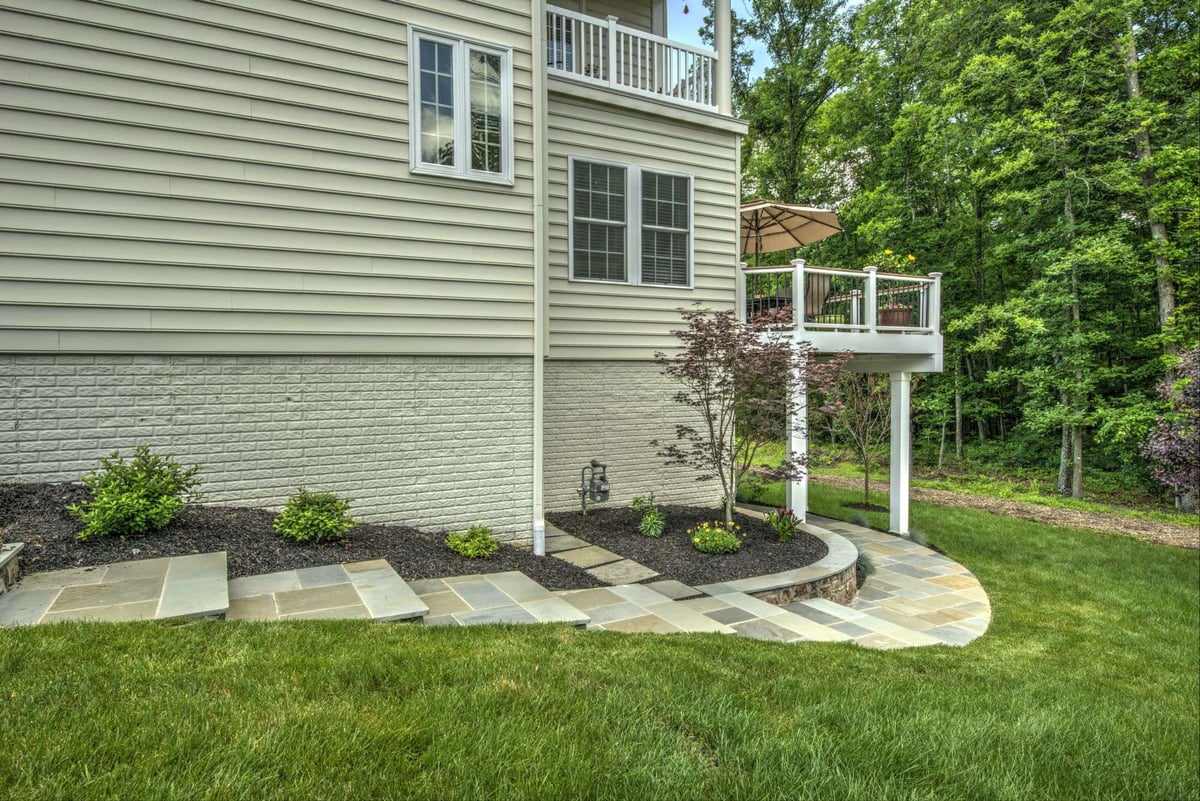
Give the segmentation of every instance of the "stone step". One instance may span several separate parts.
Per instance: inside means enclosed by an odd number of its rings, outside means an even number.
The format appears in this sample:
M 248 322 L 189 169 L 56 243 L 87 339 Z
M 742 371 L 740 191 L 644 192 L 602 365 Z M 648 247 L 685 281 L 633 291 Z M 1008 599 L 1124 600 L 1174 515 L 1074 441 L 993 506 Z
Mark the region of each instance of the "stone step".
M 796 602 L 786 607 L 789 611 L 848 635 L 857 643 L 863 646 L 884 649 L 943 644 L 940 639 L 889 620 L 821 598 L 815 598 Z
M 840 642 L 852 640 L 851 636 L 828 626 L 818 623 L 786 609 L 769 603 L 753 596 L 736 591 L 713 594 L 711 599 L 725 604 L 725 609 L 713 609 L 705 614 L 730 626 L 737 635 L 754 639 L 789 642 L 802 641 Z
M 102 566 L 36 573 L 26 578 L 0 599 L 0 625 L 29 625 L 69 620 L 122 621 L 216 617 L 224 616 L 230 604 L 227 580 L 227 556 L 224 551 L 201 554 L 131 561 Z
M 423 621 L 428 625 L 450 625 L 560 623 L 580 627 L 588 624 L 590 617 L 519 571 L 509 571 L 495 574 L 476 574 L 447 578 L 425 579 L 412 582 L 412 587 L 430 611 Z
M 613 631 L 665 633 L 692 632 L 733 633 L 732 629 L 668 595 L 644 585 L 629 584 L 586 590 L 565 591 L 558 594 L 561 598 L 590 615 L 591 620 L 587 628 Z
M 353 563 L 322 566 L 237 578 L 228 582 L 230 601 L 226 618 L 232 620 L 365 619 L 386 622 L 423 618 L 430 610 L 385 559 L 379 559 Z

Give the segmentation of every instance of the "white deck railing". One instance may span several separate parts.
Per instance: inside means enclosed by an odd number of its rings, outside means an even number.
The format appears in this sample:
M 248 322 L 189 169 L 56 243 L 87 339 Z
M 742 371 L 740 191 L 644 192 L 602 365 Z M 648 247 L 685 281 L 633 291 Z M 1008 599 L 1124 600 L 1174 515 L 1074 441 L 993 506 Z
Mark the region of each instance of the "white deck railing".
M 927 277 L 880 273 L 874 265 L 857 271 L 807 266 L 803 260 L 797 260 L 787 267 L 749 268 L 741 264 L 738 306 L 742 320 L 752 320 L 764 316 L 776 318 L 776 326 L 793 328 L 798 331 L 840 332 L 850 335 L 861 333 L 938 334 L 940 327 L 940 303 L 941 273 L 932 273 Z
M 602 19 L 548 5 L 546 15 L 547 69 L 550 74 L 669 102 L 712 110 L 716 110 L 715 87 L 717 53 L 713 51 L 677 42 L 618 24 L 618 17 Z

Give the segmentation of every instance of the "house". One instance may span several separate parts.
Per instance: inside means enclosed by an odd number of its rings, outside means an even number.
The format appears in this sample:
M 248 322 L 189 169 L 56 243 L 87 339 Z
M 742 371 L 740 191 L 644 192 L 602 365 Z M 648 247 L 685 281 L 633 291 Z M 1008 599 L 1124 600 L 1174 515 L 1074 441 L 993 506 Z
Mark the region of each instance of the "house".
M 684 471 L 665 469 L 648 442 L 670 434 L 684 411 L 650 358 L 673 344 L 680 306 L 734 307 L 750 279 L 738 272 L 739 140 L 746 126 L 730 114 L 729 0 L 717 0 L 717 53 L 667 39 L 665 0 L 578 0 L 566 9 L 534 0 L 451 0 L 434 4 L 386 0 L 115 0 L 19 0 L 3 9 L 0 80 L 0 480 L 74 480 L 108 452 L 144 442 L 203 466 L 208 500 L 274 506 L 299 484 L 349 495 L 361 518 L 454 528 L 485 521 L 511 539 L 538 539 L 544 509 L 574 506 L 580 468 L 596 457 L 608 463 L 616 502 L 653 490 L 665 502 L 711 501 L 712 489 Z

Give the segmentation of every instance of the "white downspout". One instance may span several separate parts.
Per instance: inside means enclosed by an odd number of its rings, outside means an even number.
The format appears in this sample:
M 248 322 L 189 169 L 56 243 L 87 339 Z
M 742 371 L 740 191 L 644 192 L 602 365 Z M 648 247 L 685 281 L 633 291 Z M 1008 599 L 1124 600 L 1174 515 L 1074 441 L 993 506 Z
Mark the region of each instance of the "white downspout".
M 545 531 L 543 485 L 544 412 L 544 362 L 547 349 L 547 325 L 546 280 L 548 247 L 546 217 L 546 198 L 548 193 L 546 161 L 547 155 L 547 97 L 545 73 L 545 18 L 545 0 L 536 0 L 532 3 L 533 17 L 533 165 L 534 195 L 534 320 L 532 349 L 533 371 L 532 514 L 533 554 L 545 556 Z

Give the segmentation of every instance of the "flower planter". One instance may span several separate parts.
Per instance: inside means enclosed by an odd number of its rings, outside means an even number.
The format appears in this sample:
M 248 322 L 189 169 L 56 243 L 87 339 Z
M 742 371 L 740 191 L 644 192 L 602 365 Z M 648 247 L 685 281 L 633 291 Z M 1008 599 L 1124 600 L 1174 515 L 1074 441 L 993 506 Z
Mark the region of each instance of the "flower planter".
M 899 308 L 882 308 L 878 310 L 878 325 L 886 327 L 906 327 L 911 326 L 913 309 L 910 307 L 901 307 Z

